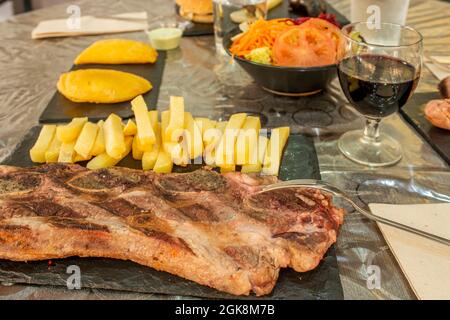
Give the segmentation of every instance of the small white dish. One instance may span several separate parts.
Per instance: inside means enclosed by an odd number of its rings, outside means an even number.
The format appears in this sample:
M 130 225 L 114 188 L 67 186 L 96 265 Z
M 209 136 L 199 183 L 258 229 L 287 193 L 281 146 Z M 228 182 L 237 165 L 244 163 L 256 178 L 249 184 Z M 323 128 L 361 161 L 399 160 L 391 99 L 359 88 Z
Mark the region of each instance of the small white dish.
M 153 47 L 158 50 L 170 50 L 175 49 L 179 46 L 183 32 L 180 28 L 168 27 L 162 27 L 147 32 L 147 34 Z

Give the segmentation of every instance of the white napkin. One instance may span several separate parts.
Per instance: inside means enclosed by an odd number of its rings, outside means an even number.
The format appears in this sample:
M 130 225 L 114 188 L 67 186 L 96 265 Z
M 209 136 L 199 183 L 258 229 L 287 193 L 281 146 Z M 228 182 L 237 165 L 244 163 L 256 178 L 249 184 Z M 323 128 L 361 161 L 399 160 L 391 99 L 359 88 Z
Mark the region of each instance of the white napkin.
M 428 239 L 379 223 L 380 229 L 410 284 L 419 299 L 450 299 L 450 247 Z M 440 203 L 438 204 L 400 205 L 378 204 L 370 204 L 369 206 L 372 212 L 379 216 L 387 218 L 445 238 L 450 239 L 450 203 Z M 382 270 L 383 266 L 379 266 Z
M 86 35 L 120 33 L 144 30 L 148 29 L 147 14 L 146 12 L 133 12 L 129 13 L 118 14 L 108 17 L 80 16 L 79 21 L 69 20 L 69 18 L 64 19 L 48 20 L 40 22 L 36 28 L 32 32 L 32 39 L 38 39 L 52 37 L 62 37 Z
M 425 64 L 430 71 L 434 74 L 434 76 L 440 80 L 442 80 L 447 77 L 450 76 L 450 71 L 449 71 L 434 63 L 433 64 L 433 60 L 438 62 L 442 64 L 450 66 L 450 56 L 431 56 L 432 59 L 425 59 Z

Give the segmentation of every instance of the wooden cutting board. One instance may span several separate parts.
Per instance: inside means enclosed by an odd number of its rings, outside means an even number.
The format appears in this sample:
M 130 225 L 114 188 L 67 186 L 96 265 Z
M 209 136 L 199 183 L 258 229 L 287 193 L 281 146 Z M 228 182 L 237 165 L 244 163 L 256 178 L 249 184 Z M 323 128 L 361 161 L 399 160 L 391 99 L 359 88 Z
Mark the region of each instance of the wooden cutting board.
M 417 297 L 424 300 L 439 299 L 450 300 L 450 247 L 440 243 L 382 224 L 378 224 L 381 231 Z M 369 206 L 372 212 L 376 215 L 391 219 L 396 221 L 436 235 L 450 239 L 450 203 L 440 203 L 436 204 L 401 205 L 379 204 L 370 204 Z M 378 266 L 381 268 L 382 275 L 382 266 Z

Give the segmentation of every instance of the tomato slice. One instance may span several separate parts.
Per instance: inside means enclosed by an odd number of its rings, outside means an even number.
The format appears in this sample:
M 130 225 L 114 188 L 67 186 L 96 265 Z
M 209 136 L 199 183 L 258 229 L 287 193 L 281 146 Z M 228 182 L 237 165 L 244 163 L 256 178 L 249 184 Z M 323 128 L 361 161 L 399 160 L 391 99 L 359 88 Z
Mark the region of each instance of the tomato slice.
M 327 65 L 336 63 L 336 45 L 330 36 L 316 28 L 304 28 L 305 23 L 299 26 L 292 27 L 280 34 L 276 40 L 272 51 L 275 64 L 281 66 L 309 67 L 316 66 Z
M 344 38 L 339 28 L 335 25 L 323 19 L 316 18 L 312 18 L 302 24 L 301 27 L 306 28 L 314 28 L 321 31 L 323 33 L 327 34 L 333 41 L 335 45 L 336 51 L 336 60 L 340 60 L 343 56 L 344 52 Z

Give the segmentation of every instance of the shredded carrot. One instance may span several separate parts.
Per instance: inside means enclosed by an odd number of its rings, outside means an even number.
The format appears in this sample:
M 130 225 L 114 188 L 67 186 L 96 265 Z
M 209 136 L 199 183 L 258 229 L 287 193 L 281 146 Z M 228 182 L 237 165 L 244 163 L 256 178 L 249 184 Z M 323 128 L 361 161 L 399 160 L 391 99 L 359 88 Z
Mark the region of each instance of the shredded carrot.
M 242 57 L 249 53 L 256 48 L 267 47 L 272 48 L 278 35 L 294 24 L 288 19 L 280 19 L 266 20 L 260 19 L 250 25 L 249 29 L 240 36 L 236 38 L 230 48 L 230 52 L 234 55 Z

